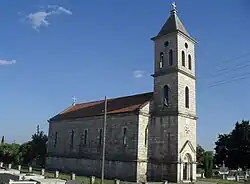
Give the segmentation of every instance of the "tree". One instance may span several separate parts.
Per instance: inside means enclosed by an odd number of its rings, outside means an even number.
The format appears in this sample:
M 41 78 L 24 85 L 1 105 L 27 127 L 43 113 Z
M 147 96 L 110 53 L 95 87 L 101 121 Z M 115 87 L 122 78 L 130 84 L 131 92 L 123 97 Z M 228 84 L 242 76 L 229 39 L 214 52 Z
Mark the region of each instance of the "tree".
M 26 165 L 30 165 L 35 162 L 37 166 L 44 166 L 45 164 L 46 155 L 47 147 L 47 143 L 48 139 L 47 135 L 44 134 L 43 131 L 36 131 L 38 132 L 33 135 L 32 136 L 32 140 L 21 145 L 20 148 L 21 159 L 22 163 Z
M 250 168 L 250 126 L 249 121 L 242 120 L 241 124 L 238 121 L 235 125 L 234 129 L 228 134 L 219 134 L 218 139 L 215 143 L 216 147 L 215 148 L 216 153 L 215 158 L 216 164 L 221 165 L 224 160 L 226 166 L 230 168 L 236 169 L 239 167 L 244 168 L 242 169 Z
M 32 143 L 30 140 L 29 142 L 27 142 L 21 145 L 19 150 L 20 156 L 20 162 L 24 165 L 31 165 L 32 161 L 34 158 L 35 157 L 34 152 L 32 149 L 33 148 Z
M 33 135 L 32 136 L 32 140 L 25 143 L 20 146 L 19 144 L 14 144 L 16 143 L 10 144 L 4 143 L 4 136 L 2 136 L 2 140 L 0 146 L 0 161 L 7 163 L 19 164 L 30 165 L 35 162 L 36 164 L 40 166 L 44 166 L 45 162 L 47 146 L 48 136 L 43 133 L 44 132 L 39 130 L 39 125 L 37 128 L 37 132 Z
M 204 164 L 205 176 L 206 178 L 210 178 L 212 177 L 213 161 L 213 153 L 208 151 L 207 150 L 204 154 Z
M 38 165 L 43 166 L 45 165 L 46 154 L 47 150 L 47 143 L 48 139 L 47 135 L 44 134 L 43 131 L 39 131 L 41 132 L 37 132 L 36 134 L 32 135 L 32 144 L 33 148 L 32 148 L 35 155 L 36 155 L 35 159 L 36 159 Z
M 228 153 L 228 149 L 230 138 L 231 135 L 229 134 L 219 134 L 218 139 L 215 143 L 216 147 L 215 148 L 216 153 L 215 156 L 215 163 L 218 165 L 222 165 L 223 160 L 226 164 L 227 163 Z
M 10 144 L 4 143 L 0 145 L 0 161 L 7 163 L 12 163 L 16 164 L 19 163 L 19 145 L 14 143 L 12 144 Z
M 198 169 L 199 168 L 203 168 L 204 159 L 204 155 L 205 151 L 200 145 L 197 145 L 196 150 L 196 159 L 198 163 L 197 164 Z

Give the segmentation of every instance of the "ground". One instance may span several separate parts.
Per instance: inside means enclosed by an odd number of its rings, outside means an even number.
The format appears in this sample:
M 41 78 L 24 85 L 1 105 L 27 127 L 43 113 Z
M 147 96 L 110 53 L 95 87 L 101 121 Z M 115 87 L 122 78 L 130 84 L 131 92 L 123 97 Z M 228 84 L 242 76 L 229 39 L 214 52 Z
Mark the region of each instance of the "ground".
M 229 180 L 215 179 L 200 179 L 198 180 L 202 182 L 197 184 L 209 184 L 210 183 L 211 184 L 215 183 L 220 184 L 241 184 L 245 182 L 227 181 Z M 208 181 L 209 183 L 207 183 Z
M 84 184 L 88 184 L 90 183 L 90 179 L 89 177 L 81 176 L 76 176 L 76 180 L 82 181 Z M 59 175 L 59 179 L 68 180 L 72 179 L 71 178 L 70 174 L 60 173 Z M 46 171 L 45 173 L 45 177 L 48 178 L 54 178 L 54 172 Z M 41 174 L 41 169 L 37 169 L 33 168 L 33 173 L 37 174 Z M 114 184 L 114 180 L 106 180 L 105 179 L 104 184 Z M 22 168 L 21 172 L 26 173 L 28 173 L 28 168 Z M 97 179 L 96 177 L 95 184 L 100 184 L 101 182 L 101 181 L 98 177 Z

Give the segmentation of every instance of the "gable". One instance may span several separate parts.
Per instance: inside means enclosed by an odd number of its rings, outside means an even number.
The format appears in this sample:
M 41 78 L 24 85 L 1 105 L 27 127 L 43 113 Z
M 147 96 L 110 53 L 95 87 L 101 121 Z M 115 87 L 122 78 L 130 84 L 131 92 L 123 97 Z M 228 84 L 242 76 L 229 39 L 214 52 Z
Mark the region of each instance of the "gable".
M 189 149 L 194 153 L 196 153 L 195 149 L 192 144 L 188 139 L 183 146 L 180 151 L 181 154 L 184 150 Z

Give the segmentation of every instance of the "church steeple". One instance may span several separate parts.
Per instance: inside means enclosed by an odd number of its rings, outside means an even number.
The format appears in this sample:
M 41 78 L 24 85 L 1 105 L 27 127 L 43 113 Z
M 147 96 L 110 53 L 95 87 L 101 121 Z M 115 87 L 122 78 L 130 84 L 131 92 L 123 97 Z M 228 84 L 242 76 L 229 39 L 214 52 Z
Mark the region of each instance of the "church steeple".
M 196 41 L 191 37 L 178 17 L 175 4 L 173 3 L 173 8 L 170 16 L 156 37 L 153 38 L 154 44 L 154 74 L 152 75 L 154 78 L 154 93 L 151 111 L 152 121 L 149 125 L 149 135 L 152 137 L 147 145 L 150 145 L 148 153 L 152 162 L 157 161 L 153 164 L 162 163 L 157 167 L 151 167 L 152 171 L 149 175 L 153 178 L 157 178 L 159 173 L 164 172 L 164 176 L 159 179 L 167 180 L 176 183 L 180 183 L 194 181 L 196 180 L 196 119 L 196 89 L 195 60 L 195 47 Z M 164 171 L 161 170 L 165 167 Z
M 156 37 L 152 38 L 152 40 L 153 40 L 159 37 L 164 36 L 170 33 L 176 32 L 178 31 L 184 34 L 189 37 L 190 37 L 189 33 L 187 31 L 181 21 L 177 15 L 177 11 L 175 3 L 172 4 L 173 8 L 169 17 L 165 23 Z

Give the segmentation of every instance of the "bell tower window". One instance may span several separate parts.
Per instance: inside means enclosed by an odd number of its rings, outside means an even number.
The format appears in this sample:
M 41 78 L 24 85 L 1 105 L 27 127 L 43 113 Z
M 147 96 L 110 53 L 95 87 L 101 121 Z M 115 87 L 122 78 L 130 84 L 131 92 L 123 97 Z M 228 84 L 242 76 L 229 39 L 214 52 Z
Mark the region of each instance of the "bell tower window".
M 173 53 L 172 49 L 170 50 L 169 51 L 169 65 L 172 66 L 173 64 Z
M 192 69 L 192 65 L 191 61 L 192 63 L 191 57 L 190 53 L 188 56 L 188 67 L 190 71 Z
M 187 86 L 185 89 L 185 107 L 188 108 L 189 108 L 189 89 Z
M 160 68 L 163 68 L 164 58 L 164 53 L 162 51 L 160 54 L 160 63 L 159 61 Z
M 165 106 L 169 106 L 169 89 L 168 85 L 165 85 L 164 88 L 164 104 Z
M 186 67 L 185 66 L 185 53 L 186 52 L 182 51 L 182 66 Z

